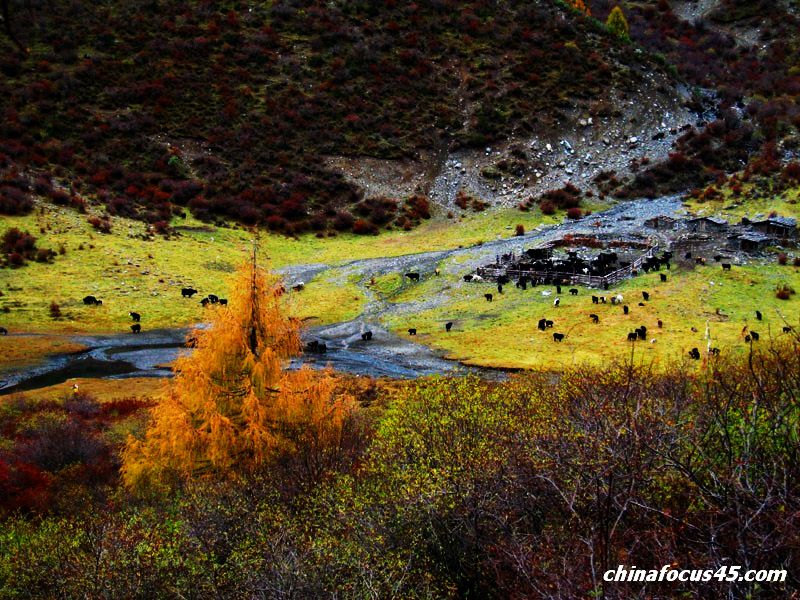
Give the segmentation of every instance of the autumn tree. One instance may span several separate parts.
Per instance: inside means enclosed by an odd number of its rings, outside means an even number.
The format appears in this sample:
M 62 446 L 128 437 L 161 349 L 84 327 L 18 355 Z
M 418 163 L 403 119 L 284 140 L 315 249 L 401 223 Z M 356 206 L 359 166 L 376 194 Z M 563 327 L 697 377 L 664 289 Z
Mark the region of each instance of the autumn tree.
M 616 36 L 627 41 L 629 38 L 629 26 L 623 12 L 619 6 L 615 6 L 610 13 L 606 21 L 606 25 L 609 31 Z
M 143 439 L 129 438 L 123 453 L 122 477 L 129 488 L 168 483 L 176 477 L 188 478 L 235 469 L 254 469 L 280 453 L 312 453 L 316 458 L 336 443 L 353 405 L 351 398 L 334 394 L 335 380 L 330 372 L 317 373 L 305 368 L 293 372 L 284 369 L 288 360 L 300 353 L 299 323 L 285 314 L 281 299 L 283 289 L 278 279 L 258 268 L 254 262 L 239 269 L 233 285 L 229 305 L 213 307 L 208 327 L 192 331 L 194 353 L 179 358 L 175 364 L 176 375 L 162 401 L 151 411 L 149 424 Z M 314 463 L 311 477 L 320 475 Z
M 591 16 L 591 12 L 589 8 L 583 0 L 567 0 L 567 4 L 572 7 L 572 8 L 585 14 L 588 16 Z

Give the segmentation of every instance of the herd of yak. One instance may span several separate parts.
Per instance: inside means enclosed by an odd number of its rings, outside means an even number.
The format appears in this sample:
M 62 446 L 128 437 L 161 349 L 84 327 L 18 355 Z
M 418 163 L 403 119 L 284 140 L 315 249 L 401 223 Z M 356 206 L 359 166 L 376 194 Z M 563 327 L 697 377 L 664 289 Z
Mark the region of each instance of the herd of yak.
M 504 287 L 512 282 L 509 273 L 517 274 L 515 287 L 522 290 L 539 285 L 555 286 L 556 296 L 553 301 L 553 307 L 558 308 L 561 302 L 562 286 L 570 273 L 582 273 L 601 277 L 630 264 L 620 260 L 616 252 L 604 252 L 589 260 L 579 258 L 577 252 L 569 251 L 565 260 L 558 260 L 538 254 L 536 250 L 530 250 L 525 252 L 526 258 L 506 270 L 506 274 L 496 277 L 497 292 L 502 295 Z M 646 273 L 660 270 L 663 265 L 669 271 L 673 252 L 665 251 L 659 256 L 651 256 L 644 260 L 639 268 Z M 591 295 L 592 304 L 603 304 L 620 305 L 625 315 L 629 314 L 630 310 L 621 293 L 609 297 L 602 295 Z M 627 341 L 634 342 L 647 339 L 647 326 L 641 325 L 627 334 Z M 759 341 L 759 333 L 745 327 L 742 332 L 746 343 Z M 555 326 L 554 320 L 542 318 L 537 323 L 538 330 L 544 331 Z M 721 261 L 725 258 L 717 254 L 713 259 L 719 263 L 724 271 L 730 271 L 733 264 Z M 484 282 L 484 278 L 477 274 L 463 275 L 464 282 Z M 693 257 L 691 252 L 686 252 L 684 258 L 704 265 L 707 261 L 702 257 Z M 561 342 L 567 337 L 566 333 L 552 332 L 553 342 Z M 650 299 L 649 291 L 642 291 L 639 306 L 644 306 Z M 688 352 L 689 358 L 700 360 L 700 351 L 696 347 Z M 600 324 L 600 318 L 597 313 L 589 313 L 588 317 L 593 324 Z M 404 275 L 412 282 L 419 281 L 419 273 L 411 272 Z M 498 265 L 510 262 L 511 255 L 504 255 L 497 261 Z M 485 301 L 492 302 L 494 297 L 493 293 L 484 293 Z M 569 294 L 575 296 L 579 294 L 578 288 L 568 288 Z M 715 347 L 708 351 L 713 355 L 719 355 L 720 349 Z M 755 316 L 757 321 L 762 321 L 762 313 L 756 309 Z M 667 273 L 659 273 L 661 282 L 667 282 Z M 408 335 L 417 335 L 417 328 L 408 328 Z M 783 326 L 783 333 L 792 332 L 791 326 Z M 446 322 L 445 329 L 450 332 L 453 322 Z M 657 318 L 657 328 L 663 328 L 664 322 Z M 552 295 L 551 291 L 545 290 L 542 295 Z M 603 289 L 609 289 L 607 283 Z M 657 342 L 654 337 L 650 342 Z
M 201 300 L 200 304 L 205 307 L 211 304 L 227 305 L 228 301 L 214 294 L 209 294 Z M 128 313 L 134 323 L 130 325 L 130 329 L 133 334 L 137 334 L 141 333 L 141 314 L 137 312 L 132 311 Z M 84 305 L 91 306 L 101 306 L 104 302 L 92 295 L 88 295 L 82 299 Z M 182 298 L 191 298 L 199 292 L 192 288 L 182 288 L 181 292 Z
M 603 276 L 618 268 L 626 266 L 614 252 L 604 252 L 589 260 L 578 258 L 577 253 L 569 251 L 565 260 L 556 260 L 548 256 L 544 258 L 533 249 L 525 252 L 527 259 L 516 263 L 507 273 L 496 278 L 497 293 L 503 294 L 503 286 L 511 283 L 510 273 L 516 272 L 518 276 L 515 282 L 516 287 L 523 290 L 540 285 L 555 286 L 554 309 L 560 305 L 565 274 L 571 272 Z M 640 267 L 645 272 L 660 270 L 661 266 L 670 269 L 672 253 L 665 250 L 661 256 L 649 256 Z M 620 305 L 625 315 L 629 315 L 629 307 L 620 293 L 609 297 L 602 295 L 591 295 L 591 301 L 593 305 L 602 304 Z M 627 341 L 634 342 L 647 339 L 647 326 L 641 325 L 627 334 Z M 316 340 L 307 343 L 303 349 L 308 353 L 323 354 L 327 352 L 327 344 Z M 209 293 L 199 303 L 204 307 L 214 304 L 227 305 L 227 299 Z M 130 326 L 132 334 L 141 333 L 141 314 L 132 311 L 128 312 L 133 322 Z M 746 327 L 741 331 L 746 343 L 759 341 L 759 333 Z M 542 332 L 555 326 L 552 319 L 540 318 L 537 327 Z M 99 306 L 104 303 L 93 295 L 83 297 L 83 304 L 89 306 Z M 483 282 L 484 278 L 477 274 L 463 275 L 464 282 Z M 191 298 L 199 292 L 195 289 L 187 287 L 181 289 L 182 298 Z M 408 272 L 403 275 L 412 282 L 420 282 L 419 272 Z M 568 335 L 564 333 L 552 332 L 553 342 L 562 342 Z M 722 270 L 731 270 L 732 264 L 721 262 L 723 257 L 718 255 L 713 258 L 721 264 Z M 650 299 L 650 292 L 641 291 L 642 301 L 637 304 L 643 307 Z M 688 352 L 691 359 L 700 360 L 700 351 L 696 347 Z M 693 257 L 688 251 L 683 258 L 705 264 L 705 258 Z M 360 334 L 363 341 L 367 342 L 373 339 L 373 331 L 366 331 Z M 600 324 L 600 318 L 597 313 L 589 313 L 588 317 L 593 324 Z M 292 286 L 293 291 L 302 291 L 305 283 L 299 282 Z M 578 288 L 569 288 L 568 293 L 576 297 L 579 293 Z M 447 332 L 451 332 L 454 322 L 447 322 L 444 327 Z M 493 302 L 493 293 L 484 293 L 487 302 Z M 417 334 L 417 328 L 408 328 L 407 333 L 412 336 Z M 762 321 L 762 313 L 756 309 L 755 316 L 757 321 Z M 667 282 L 667 275 L 660 272 L 660 282 Z M 719 348 L 710 348 L 710 354 L 719 355 Z M 783 333 L 792 332 L 791 326 L 783 326 Z M 8 335 L 7 329 L 0 326 L 0 335 Z M 663 322 L 658 318 L 656 327 L 663 328 Z M 551 295 L 551 291 L 545 290 L 542 295 Z M 441 272 L 437 268 L 434 275 L 439 276 Z M 536 276 L 523 274 L 536 272 Z M 506 262 L 511 257 L 503 256 Z

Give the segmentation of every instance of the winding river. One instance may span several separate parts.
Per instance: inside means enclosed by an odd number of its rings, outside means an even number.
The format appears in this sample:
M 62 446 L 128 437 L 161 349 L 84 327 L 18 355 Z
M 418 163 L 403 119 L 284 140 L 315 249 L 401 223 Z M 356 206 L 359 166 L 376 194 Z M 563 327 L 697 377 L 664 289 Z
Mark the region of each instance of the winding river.
M 357 260 L 341 265 L 314 264 L 294 266 L 281 270 L 287 281 L 308 281 L 328 271 L 343 279 L 358 274 L 358 285 L 369 300 L 362 314 L 353 321 L 309 328 L 304 333 L 304 340 L 318 340 L 326 343 L 328 350 L 325 354 L 306 354 L 292 362 L 291 367 L 298 368 L 305 363 L 318 369 L 328 366 L 343 372 L 376 377 L 411 378 L 434 374 L 459 374 L 474 372 L 486 377 L 503 376 L 496 370 L 468 367 L 444 358 L 441 353 L 381 328 L 381 318 L 391 314 L 412 314 L 441 300 L 436 297 L 413 303 L 393 303 L 377 298 L 367 285 L 372 277 L 409 270 L 431 272 L 445 260 L 454 258 L 458 269 L 464 272 L 491 261 L 496 254 L 522 250 L 569 234 L 589 234 L 641 235 L 644 231 L 644 221 L 656 215 L 676 215 L 681 209 L 680 198 L 673 196 L 652 200 L 623 202 L 608 210 L 577 221 L 539 228 L 523 236 L 502 238 L 476 246 L 393 257 Z M 169 365 L 182 352 L 190 352 L 183 344 L 189 329 L 148 330 L 136 336 L 128 334 L 106 335 L 67 335 L 88 349 L 78 353 L 49 356 L 43 363 L 14 372 L 0 373 L 0 395 L 52 385 L 77 377 L 123 378 L 128 377 L 164 377 L 172 375 Z M 372 341 L 363 341 L 360 334 L 367 329 L 373 332 Z M 442 276 L 457 279 L 457 274 L 445 271 Z

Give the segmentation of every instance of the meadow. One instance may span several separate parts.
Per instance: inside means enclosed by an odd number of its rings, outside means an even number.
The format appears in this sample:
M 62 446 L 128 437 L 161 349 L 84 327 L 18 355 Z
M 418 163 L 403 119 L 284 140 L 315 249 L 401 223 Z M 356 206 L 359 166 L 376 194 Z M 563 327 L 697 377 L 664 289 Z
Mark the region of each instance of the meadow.
M 695 346 L 703 352 L 707 346 L 705 331 L 708 323 L 712 346 L 738 353 L 747 351 L 742 330 L 746 324 L 764 337 L 781 337 L 784 324 L 800 325 L 800 308 L 796 294 L 786 301 L 775 297 L 776 286 L 784 284 L 800 290 L 800 270 L 794 267 L 754 261 L 726 272 L 718 265 L 672 267 L 664 284 L 657 273 L 644 274 L 626 281 L 606 292 L 578 286 L 579 294 L 572 297 L 563 286 L 559 306 L 554 308 L 555 286 L 541 286 L 523 291 L 510 284 L 499 295 L 494 285 L 430 278 L 415 286 L 399 286 L 390 297 L 394 303 L 407 303 L 423 297 L 438 297 L 444 301 L 435 307 L 410 314 L 393 315 L 386 320 L 390 328 L 403 336 L 408 326 L 417 328 L 417 341 L 445 351 L 448 357 L 473 365 L 555 370 L 571 365 L 604 364 L 611 358 L 628 358 L 632 355 L 634 361 L 664 366 L 682 358 Z M 647 326 L 647 341 L 627 342 L 627 334 L 641 325 Z M 610 304 L 610 296 L 621 293 L 631 312 L 624 316 L 622 307 Z M 543 332 L 536 329 L 539 318 L 554 320 L 554 327 Z M 593 305 L 591 295 L 607 295 L 609 303 Z M 560 343 L 554 342 L 552 332 L 564 333 L 567 337 Z M 590 313 L 598 314 L 600 324 L 591 324 Z M 642 291 L 649 291 L 651 301 L 643 302 Z M 449 320 L 454 323 L 452 331 L 446 332 L 444 326 Z M 482 296 L 486 292 L 494 293 L 490 304 Z M 763 322 L 756 321 L 756 308 L 763 314 Z M 378 283 L 387 289 L 391 287 L 391 280 Z M 656 326 L 660 318 L 664 328 Z M 542 295 L 548 289 L 552 295 Z
M 542 296 L 542 287 L 524 292 L 508 285 L 501 296 L 491 284 L 465 284 L 460 277 L 471 270 L 464 256 L 454 256 L 440 263 L 444 276 L 411 284 L 398 273 L 381 275 L 369 289 L 380 301 L 405 306 L 401 311 L 388 310 L 381 324 L 403 336 L 408 326 L 418 329 L 417 341 L 445 351 L 448 357 L 474 365 L 513 368 L 558 369 L 570 364 L 601 364 L 610 357 L 633 356 L 636 361 L 663 363 L 685 356 L 692 347 L 706 349 L 705 331 L 708 320 L 713 346 L 744 350 L 742 328 L 747 324 L 766 336 L 780 334 L 784 321 L 798 324 L 797 296 L 782 301 L 775 297 L 776 285 L 800 286 L 798 268 L 778 265 L 774 258 L 735 266 L 731 272 L 722 272 L 718 265 L 684 265 L 671 271 L 665 284 L 653 273 L 624 282 L 605 295 L 621 292 L 632 309 L 627 317 L 619 307 L 590 304 L 591 289 L 581 288 L 578 297 L 562 294 L 560 307 L 553 309 L 553 296 Z M 23 367 L 48 353 L 80 350 L 62 334 L 128 332 L 129 311 L 140 312 L 145 329 L 186 326 L 201 322 L 208 315 L 198 300 L 208 293 L 226 297 L 231 273 L 252 254 L 252 232 L 237 225 L 211 225 L 188 217 L 175 219 L 169 238 L 153 234 L 139 221 L 112 216 L 110 233 L 98 233 L 81 213 L 42 203 L 32 215 L 2 218 L 0 229 L 15 227 L 36 235 L 38 248 L 64 249 L 51 263 L 30 262 L 23 267 L 0 269 L 0 324 L 14 333 L 36 333 L 42 336 L 0 338 L 4 369 Z M 278 270 L 304 265 L 328 267 L 308 281 L 303 292 L 291 291 L 284 296 L 291 312 L 311 326 L 347 321 L 359 316 L 367 304 L 361 274 L 344 269 L 352 260 L 395 256 L 470 246 L 513 235 L 518 223 L 528 230 L 563 220 L 563 213 L 547 216 L 536 210 L 496 209 L 449 219 L 439 214 L 412 231 L 389 231 L 373 236 L 340 234 L 335 237 L 260 235 L 259 262 Z M 631 346 L 626 340 L 627 333 L 640 325 L 648 327 L 648 340 Z M 553 330 L 537 332 L 537 320 L 546 317 L 557 322 Z M 103 306 L 85 306 L 81 298 L 90 294 L 104 300 Z M 186 285 L 200 291 L 194 299 L 181 298 L 180 289 Z M 639 308 L 642 289 L 652 293 L 651 301 Z M 791 196 L 781 206 L 788 214 L 796 207 Z M 552 332 L 568 334 L 560 345 L 552 341 Z M 601 319 L 600 325 L 591 325 L 588 315 L 594 311 Z M 763 324 L 755 322 L 755 307 L 765 315 Z M 494 292 L 492 304 L 482 299 L 485 292 Z M 443 331 L 447 321 L 456 323 L 451 333 Z M 433 298 L 433 305 L 421 301 Z
M 143 326 L 151 328 L 185 326 L 202 320 L 204 311 L 197 301 L 208 292 L 225 298 L 229 276 L 240 262 L 250 259 L 252 248 L 251 231 L 235 226 L 218 227 L 188 218 L 174 221 L 176 235 L 167 240 L 158 235 L 146 242 L 147 226 L 138 221 L 113 216 L 111 234 L 97 233 L 78 212 L 42 204 L 32 215 L 0 218 L 0 230 L 16 227 L 37 237 L 37 247 L 66 250 L 50 264 L 31 262 L 18 269 L 0 269 L 0 321 L 6 328 L 31 332 L 111 332 L 127 330 L 130 310 L 143 314 Z M 342 264 L 355 259 L 386 257 L 470 245 L 513 234 L 517 223 L 530 229 L 543 223 L 556 223 L 561 217 L 508 209 L 468 215 L 457 220 L 434 219 L 413 230 L 384 232 L 376 236 L 345 234 L 322 238 L 307 234 L 296 238 L 262 233 L 259 244 L 259 261 L 275 270 L 301 264 Z M 352 281 L 336 281 L 334 286 L 324 273 L 318 281 L 307 282 L 300 302 L 296 303 L 297 317 L 317 317 L 319 323 L 345 321 L 359 314 L 365 298 Z M 182 300 L 179 288 L 186 286 L 200 290 L 194 300 Z M 84 306 L 81 298 L 90 294 L 104 300 L 103 306 Z M 49 305 L 54 302 L 60 307 L 61 317 L 52 318 Z

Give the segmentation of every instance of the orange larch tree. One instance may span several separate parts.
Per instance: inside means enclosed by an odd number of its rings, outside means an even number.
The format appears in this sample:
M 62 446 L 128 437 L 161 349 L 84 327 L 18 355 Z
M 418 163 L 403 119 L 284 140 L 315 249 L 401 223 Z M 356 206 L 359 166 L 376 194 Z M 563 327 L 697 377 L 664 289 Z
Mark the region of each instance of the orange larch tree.
M 589 8 L 583 0 L 567 0 L 567 4 L 568 4 L 574 9 L 578 11 L 582 12 L 588 16 L 591 16 L 591 12 Z
M 128 488 L 165 485 L 177 478 L 187 478 L 234 469 L 257 468 L 278 452 L 298 452 L 297 444 L 334 444 L 344 421 L 355 405 L 351 397 L 335 395 L 335 379 L 330 371 L 315 372 L 307 368 L 291 371 L 285 369 L 288 360 L 300 354 L 299 322 L 285 315 L 280 296 L 283 289 L 278 278 L 259 269 L 254 261 L 240 268 L 233 285 L 229 305 L 212 307 L 209 326 L 192 331 L 194 351 L 175 362 L 176 375 L 160 403 L 152 409 L 149 423 L 143 439 L 129 438 L 123 453 L 122 477 Z

